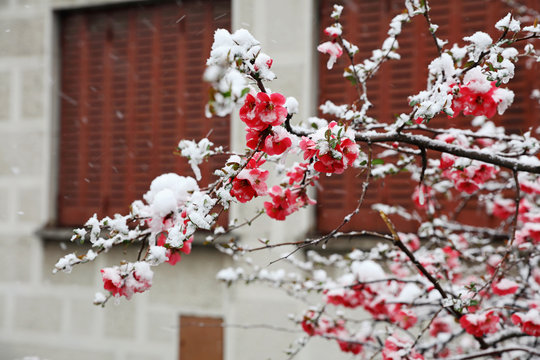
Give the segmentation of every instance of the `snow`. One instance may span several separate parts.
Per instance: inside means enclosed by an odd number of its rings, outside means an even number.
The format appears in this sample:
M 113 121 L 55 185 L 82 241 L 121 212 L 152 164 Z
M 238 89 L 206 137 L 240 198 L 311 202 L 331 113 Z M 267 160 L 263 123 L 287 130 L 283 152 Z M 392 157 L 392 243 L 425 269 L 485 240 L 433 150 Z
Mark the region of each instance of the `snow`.
M 299 111 L 299 104 L 295 97 L 287 97 L 285 102 L 284 106 L 287 110 L 288 114 L 297 114 Z
M 514 99 L 514 92 L 508 89 L 504 88 L 497 88 L 494 92 L 492 96 L 493 99 L 498 103 L 497 106 L 497 110 L 498 114 L 502 115 L 511 104 L 513 103 Z
M 157 198 L 160 193 L 164 190 L 170 190 L 166 194 L 170 195 L 177 205 L 181 205 L 190 198 L 190 193 L 199 190 L 196 180 L 190 177 L 186 177 L 171 173 L 167 173 L 159 176 L 154 179 L 151 184 L 150 189 L 143 197 L 150 206 L 157 200 L 158 202 L 156 210 L 165 210 L 160 205 L 164 205 L 160 203 L 165 195 L 161 195 Z
M 491 82 L 487 80 L 486 76 L 482 72 L 482 71 L 479 67 L 475 67 L 466 73 L 464 77 L 464 83 L 468 88 L 474 92 L 481 93 L 487 93 L 491 88 Z
M 511 13 L 508 13 L 505 17 L 500 20 L 495 24 L 495 28 L 499 30 L 503 31 L 506 29 L 510 30 L 508 31 L 516 32 L 520 31 L 520 21 L 513 18 Z
M 361 280 L 363 281 L 376 280 L 380 279 L 385 278 L 385 273 L 381 266 L 373 261 L 369 260 L 364 261 L 354 261 L 351 265 L 351 272 Z
M 335 4 L 333 7 L 333 12 L 331 13 L 331 17 L 335 19 L 339 19 L 341 15 L 343 10 L 343 6 Z
M 521 320 L 523 323 L 530 322 L 536 325 L 536 326 L 540 326 L 540 312 L 537 308 L 532 308 L 524 315 L 520 315 Z
M 327 275 L 326 271 L 325 271 L 321 269 L 313 271 L 313 278 L 314 280 L 319 282 L 323 282 L 327 280 Z
M 168 260 L 167 252 L 167 248 L 166 248 L 162 246 L 150 246 L 149 253 L 147 259 L 148 262 L 155 266 L 165 262 Z
M 501 290 L 508 290 L 517 286 L 519 285 L 515 282 L 511 280 L 504 278 L 497 282 L 496 287 Z
M 324 104 L 320 105 L 319 108 L 323 113 L 324 114 L 328 114 L 333 115 L 339 118 L 342 118 L 347 110 L 347 105 L 341 105 L 339 106 L 335 104 L 329 100 L 327 100 Z
M 178 145 L 178 147 L 181 151 L 181 155 L 187 158 L 190 165 L 195 175 L 196 180 L 199 181 L 201 180 L 201 172 L 198 166 L 203 162 L 205 158 L 215 153 L 210 148 L 214 145 L 211 141 L 206 138 L 202 138 L 198 143 L 194 141 L 186 140 L 181 140 Z
M 342 28 L 341 24 L 337 23 L 334 24 L 326 28 L 324 31 L 325 34 L 331 37 L 338 37 L 342 35 Z
M 107 299 L 105 295 L 104 294 L 100 292 L 96 292 L 94 296 L 94 298 L 93 303 L 97 305 L 103 304 L 106 300 Z
M 397 302 L 409 303 L 413 303 L 416 300 L 423 295 L 424 291 L 417 286 L 416 284 L 412 283 L 407 283 L 403 288 L 400 293 L 398 297 L 394 300 Z
M 226 268 L 219 271 L 216 276 L 218 280 L 226 281 L 227 282 L 232 282 L 238 280 L 240 276 L 245 272 L 242 268 L 237 268 L 235 269 L 231 267 L 227 268 Z
M 349 54 L 352 55 L 356 54 L 359 50 L 359 49 L 356 45 L 352 44 L 348 41 L 344 39 L 342 41 L 344 47 Z
M 484 32 L 478 31 L 472 35 L 467 37 L 462 38 L 466 41 L 469 41 L 473 47 L 473 51 L 472 58 L 473 61 L 477 61 L 482 53 L 488 50 L 492 43 L 492 39 L 488 34 Z
M 540 35 L 540 24 L 536 24 L 535 26 L 527 26 L 522 29 L 523 31 L 531 33 L 536 35 Z
M 142 261 L 138 261 L 133 264 L 133 267 L 135 272 L 137 276 L 137 281 L 151 283 L 151 282 L 153 278 L 153 272 L 150 267 L 150 264 L 146 262 Z
M 170 189 L 163 189 L 156 194 L 151 204 L 152 213 L 157 215 L 162 218 L 172 212 L 176 209 L 177 205 L 174 192 Z

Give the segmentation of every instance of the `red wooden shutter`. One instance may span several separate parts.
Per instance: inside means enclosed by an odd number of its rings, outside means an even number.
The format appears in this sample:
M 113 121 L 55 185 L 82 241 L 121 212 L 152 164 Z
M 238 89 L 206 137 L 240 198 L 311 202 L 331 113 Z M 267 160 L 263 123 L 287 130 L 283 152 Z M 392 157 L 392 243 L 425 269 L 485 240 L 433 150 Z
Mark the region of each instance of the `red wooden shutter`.
M 205 119 L 204 108 L 209 88 L 202 82 L 202 76 L 216 28 L 230 28 L 230 0 L 194 1 L 173 1 L 150 5 L 135 5 L 67 11 L 60 14 L 61 50 L 61 113 L 60 164 L 58 186 L 58 224 L 62 226 L 82 225 L 95 211 L 101 216 L 127 212 L 132 201 L 140 197 L 148 190 L 151 180 L 163 172 L 171 172 L 192 176 L 192 171 L 186 160 L 172 154 L 181 138 L 198 140 L 214 129 L 209 138 L 217 145 L 229 146 L 229 119 Z M 203 184 L 208 183 L 212 170 L 224 161 L 222 156 L 202 166 Z
M 223 360 L 223 328 L 222 324 L 223 320 L 219 318 L 189 316 L 180 316 L 180 341 L 179 360 Z
M 418 15 L 411 23 L 404 25 L 402 33 L 398 39 L 402 61 L 385 63 L 378 74 L 368 81 L 368 95 L 374 106 L 368 114 L 390 124 L 396 115 L 410 110 L 407 103 L 407 97 L 423 89 L 427 78 L 427 65 L 437 54 L 433 41 L 426 29 L 426 20 Z M 340 3 L 345 6 L 342 17 L 345 37 L 360 47 L 356 57 L 357 61 L 371 56 L 371 51 L 380 47 L 386 36 L 390 19 L 404 10 L 403 0 L 353 0 L 347 1 L 321 0 L 320 5 L 321 30 L 319 39 L 327 39 L 322 30 L 333 22 L 329 17 L 334 3 Z M 453 0 L 449 1 L 430 1 L 432 21 L 440 26 L 437 32 L 438 36 L 463 46 L 463 37 L 478 31 L 488 32 L 495 40 L 500 34 L 493 25 L 511 9 L 497 0 Z M 350 170 L 339 176 L 321 177 L 320 183 L 322 188 L 318 195 L 317 219 L 319 232 L 328 232 L 340 224 L 344 216 L 355 208 L 360 195 L 363 176 L 359 176 L 358 171 Z M 539 105 L 530 99 L 531 92 L 540 82 L 539 64 L 530 62 L 525 67 L 522 61 L 517 67 L 516 77 L 508 85 L 516 94 L 513 106 L 502 116 L 495 116 L 492 121 L 506 127 L 510 132 L 519 133 L 540 122 Z M 370 209 L 371 205 L 379 202 L 408 207 L 412 207 L 411 196 L 414 185 L 408 174 L 402 173 L 370 184 L 362 210 L 347 227 L 347 230 L 356 229 L 387 231 L 378 214 Z M 327 55 L 320 55 L 319 98 L 321 104 L 328 99 L 338 104 L 350 103 L 356 99 L 354 89 L 342 77 L 343 69 L 350 64 L 345 56 L 341 57 L 331 71 L 326 70 Z M 470 118 L 458 117 L 452 120 L 442 116 L 429 123 L 435 127 L 468 126 Z M 479 223 L 482 212 L 473 206 L 468 206 L 459 218 L 470 224 Z M 396 225 L 400 231 L 413 231 L 417 225 L 397 220 Z M 527 5 L 533 8 L 535 1 L 529 0 Z

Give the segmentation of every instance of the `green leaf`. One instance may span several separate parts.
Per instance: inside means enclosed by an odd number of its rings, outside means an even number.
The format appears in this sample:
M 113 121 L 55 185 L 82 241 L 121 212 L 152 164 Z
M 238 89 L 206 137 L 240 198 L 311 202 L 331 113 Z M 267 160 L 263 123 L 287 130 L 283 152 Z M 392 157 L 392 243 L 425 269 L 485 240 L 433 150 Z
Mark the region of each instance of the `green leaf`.
M 325 133 L 325 139 L 329 142 L 330 142 L 331 132 L 330 128 L 329 130 L 328 128 Z
M 380 159 L 376 158 L 378 159 L 373 159 L 372 161 L 372 165 L 378 165 L 383 164 L 385 163 L 383 159 Z
M 241 97 L 242 97 L 249 93 L 250 89 L 248 88 L 244 88 L 241 93 Z

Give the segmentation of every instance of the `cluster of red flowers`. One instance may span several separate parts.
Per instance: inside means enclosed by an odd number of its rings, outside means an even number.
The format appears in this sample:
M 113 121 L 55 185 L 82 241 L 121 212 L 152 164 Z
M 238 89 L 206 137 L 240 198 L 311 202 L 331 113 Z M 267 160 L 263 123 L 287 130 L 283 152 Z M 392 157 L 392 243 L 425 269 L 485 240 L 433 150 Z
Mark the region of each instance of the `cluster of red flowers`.
M 515 202 L 510 199 L 498 198 L 494 200 L 492 209 L 493 215 L 497 217 L 502 220 L 506 220 L 509 217 L 515 213 Z M 522 210 L 520 205 L 520 211 Z
M 193 235 L 188 240 L 184 241 L 182 248 L 178 249 L 167 249 L 166 254 L 168 258 L 166 262 L 170 264 L 170 265 L 174 265 L 181 260 L 181 253 L 188 255 L 190 254 L 193 240 Z M 157 246 L 165 246 L 167 238 L 167 233 L 162 233 L 158 235 L 156 242 Z
M 280 126 L 285 120 L 287 116 L 287 109 L 283 106 L 285 103 L 285 97 L 278 93 L 268 94 L 260 91 L 255 98 L 252 94 L 247 94 L 244 104 L 240 110 L 240 119 L 247 125 L 246 132 L 247 146 L 252 149 L 256 149 L 260 145 L 260 149 L 270 155 L 278 155 L 283 153 L 292 145 L 292 141 L 288 135 L 287 131 Z
M 288 184 L 291 185 L 296 184 L 294 183 L 301 184 L 303 181 L 305 176 L 308 171 L 309 164 L 307 163 L 299 163 L 301 164 L 294 165 L 291 170 L 286 173 L 286 175 L 288 178 Z M 318 176 L 313 176 L 309 181 L 310 185 L 314 185 L 314 181 L 318 179 Z
M 458 90 L 453 99 L 452 106 L 451 106 L 454 113 L 453 117 L 456 117 L 461 111 L 465 115 L 471 115 L 478 116 L 482 115 L 491 118 L 497 111 L 498 102 L 502 101 L 494 96 L 497 89 L 496 83 L 492 82 L 486 86 L 477 86 L 478 81 L 472 80 L 464 85 L 454 85 Z
M 518 290 L 519 286 L 520 285 L 511 280 L 504 278 L 496 282 L 493 282 L 491 286 L 492 288 L 493 293 L 497 295 L 502 296 L 513 294 Z
M 289 188 L 283 188 L 277 185 L 269 190 L 269 195 L 271 196 L 272 202 L 265 202 L 264 205 L 266 212 L 268 216 L 277 220 L 284 220 L 289 215 L 306 205 L 312 205 L 317 203 L 309 198 L 304 188 L 298 187 L 292 190 Z
M 359 155 L 359 150 L 357 144 L 350 137 L 344 136 L 344 128 L 340 126 L 334 121 L 329 124 L 328 129 L 325 133 L 325 138 L 321 139 L 316 142 L 307 137 L 303 137 L 299 144 L 300 148 L 304 151 L 304 160 L 310 159 L 314 157 L 317 159 L 314 164 L 314 169 L 319 172 L 341 174 L 348 167 L 352 165 Z
M 104 284 L 104 288 L 110 292 L 114 296 L 124 296 L 129 300 L 135 292 L 143 292 L 151 287 L 153 274 L 148 263 L 144 262 L 138 262 L 134 264 L 128 264 L 120 266 L 109 267 L 101 269 L 102 277 Z
M 232 188 L 230 192 L 236 199 L 242 203 L 245 203 L 258 196 L 262 196 L 267 194 L 267 186 L 265 182 L 269 175 L 269 171 L 260 169 L 259 166 L 263 164 L 265 161 L 261 159 L 262 154 L 258 153 L 251 158 L 245 168 L 241 170 L 232 182 Z
M 442 171 L 442 175 L 452 181 L 457 190 L 469 194 L 471 194 L 478 190 L 482 184 L 493 177 L 497 173 L 497 169 L 493 166 L 488 164 L 473 161 L 470 165 L 463 167 L 459 166 L 455 166 L 456 158 L 455 156 L 447 154 L 442 154 L 439 167 Z
M 330 304 L 343 306 L 350 308 L 354 308 L 361 306 L 372 315 L 375 319 L 384 320 L 388 320 L 399 325 L 402 329 L 407 329 L 413 326 L 417 321 L 417 317 L 412 310 L 405 308 L 400 304 L 387 304 L 383 296 L 380 296 L 379 291 L 371 286 L 362 284 L 354 286 L 350 289 L 342 289 L 326 291 L 326 302 Z
M 429 332 L 431 336 L 436 337 L 441 333 L 444 334 L 449 333 L 451 332 L 451 328 L 449 323 L 447 322 L 445 318 L 437 317 L 431 323 L 429 327 Z
M 472 336 L 480 337 L 486 334 L 494 333 L 498 331 L 498 325 L 500 318 L 498 314 L 493 310 L 482 313 L 474 313 L 463 315 L 460 319 L 460 324 L 463 329 L 468 333 L 474 335 Z
M 422 360 L 425 358 L 420 354 L 418 353 L 411 347 L 413 343 L 407 339 L 402 338 L 396 334 L 394 334 L 386 339 L 382 353 L 382 360 Z
M 279 155 L 285 152 L 292 145 L 292 141 L 284 127 L 278 126 L 267 130 L 260 131 L 256 129 L 247 127 L 246 130 L 246 146 L 251 149 L 256 149 L 260 142 L 262 141 L 260 150 L 270 155 Z M 264 138 L 264 141 L 260 140 Z
M 305 314 L 301 324 L 302 328 L 309 336 L 324 335 L 328 335 L 332 337 L 335 337 L 341 350 L 345 352 L 350 352 L 356 355 L 360 353 L 363 349 L 360 339 L 356 339 L 351 336 L 344 326 L 344 320 L 333 321 L 322 315 L 318 314 L 314 310 L 310 310 Z M 365 339 L 366 342 L 369 339 Z
M 270 126 L 279 126 L 284 122 L 287 116 L 287 109 L 283 106 L 285 103 L 285 97 L 278 93 L 268 94 L 260 91 L 255 98 L 252 94 L 247 94 L 244 104 L 240 110 L 240 118 L 249 128 L 256 129 L 260 131 L 267 129 Z
M 512 322 L 516 325 L 520 326 L 522 331 L 527 334 L 536 337 L 540 337 L 540 313 L 537 308 L 532 308 L 526 314 L 520 313 L 516 313 L 511 316 Z

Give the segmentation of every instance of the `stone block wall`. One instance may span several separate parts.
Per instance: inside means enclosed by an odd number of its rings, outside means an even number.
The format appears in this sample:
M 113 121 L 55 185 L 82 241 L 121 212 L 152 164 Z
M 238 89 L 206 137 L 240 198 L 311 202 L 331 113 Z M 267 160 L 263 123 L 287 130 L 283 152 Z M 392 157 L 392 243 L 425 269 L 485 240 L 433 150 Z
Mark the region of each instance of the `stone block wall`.
M 40 359 L 169 360 L 178 358 L 179 314 L 223 317 L 230 326 L 225 331 L 225 359 L 232 360 L 271 358 L 284 358 L 282 351 L 292 340 L 291 335 L 263 329 L 245 329 L 236 325 L 265 324 L 292 327 L 286 316 L 304 305 L 290 300 L 279 291 L 262 288 L 225 287 L 214 280 L 216 272 L 231 264 L 229 259 L 210 248 L 198 247 L 173 268 L 167 264 L 156 270 L 152 290 L 116 305 L 111 301 L 104 310 L 91 304 L 95 292 L 103 289 L 99 269 L 134 257 L 133 251 L 115 251 L 99 258 L 95 263 L 79 267 L 70 275 L 52 273 L 53 265 L 59 257 L 78 248 L 70 243 L 40 239 L 35 232 L 54 219 L 56 188 L 58 129 L 58 55 L 55 10 L 118 3 L 126 0 L 0 0 L 0 151 L 0 360 L 34 356 Z M 315 114 L 316 70 L 314 48 L 316 35 L 315 2 L 310 0 L 232 0 L 233 28 L 247 27 L 263 44 L 264 51 L 274 57 L 274 69 L 279 79 L 269 87 L 288 96 L 295 96 L 301 104 L 300 118 Z M 277 239 L 296 239 L 307 231 L 313 223 L 312 212 L 306 211 L 295 215 L 293 232 L 290 225 L 268 221 L 236 234 L 243 239 L 263 237 Z M 243 125 L 237 118 L 232 127 L 233 147 L 243 148 Z M 240 218 L 248 217 L 253 208 L 233 208 L 233 216 Z M 265 265 L 270 257 L 280 255 L 281 251 L 254 256 Z M 306 352 L 298 358 L 309 358 L 313 355 Z

